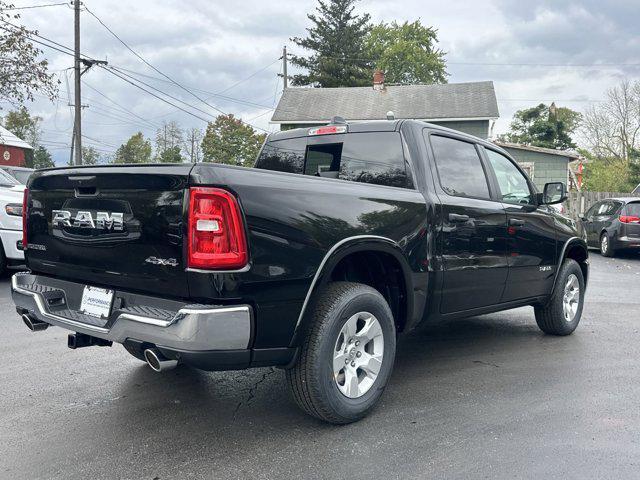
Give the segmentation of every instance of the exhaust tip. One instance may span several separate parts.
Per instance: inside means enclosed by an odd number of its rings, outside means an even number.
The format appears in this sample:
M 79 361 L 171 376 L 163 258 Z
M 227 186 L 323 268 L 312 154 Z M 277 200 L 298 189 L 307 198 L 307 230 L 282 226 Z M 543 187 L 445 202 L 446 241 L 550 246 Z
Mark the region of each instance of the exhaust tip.
M 30 316 L 30 315 L 26 313 L 21 316 L 23 321 L 28 328 L 33 332 L 46 330 L 49 326 L 49 324 L 36 319 Z
M 156 372 L 160 372 L 175 368 L 179 361 L 168 359 L 158 350 L 154 348 L 151 348 L 144 350 L 144 357 L 147 363 L 152 370 Z

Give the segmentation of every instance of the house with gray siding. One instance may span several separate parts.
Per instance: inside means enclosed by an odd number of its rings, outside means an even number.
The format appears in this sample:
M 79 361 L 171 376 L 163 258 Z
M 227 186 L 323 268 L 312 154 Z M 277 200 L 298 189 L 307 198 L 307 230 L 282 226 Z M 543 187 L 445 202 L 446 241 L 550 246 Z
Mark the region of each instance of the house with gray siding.
M 519 164 L 528 174 L 538 189 L 542 191 L 545 183 L 552 182 L 562 182 L 567 185 L 571 185 L 569 165 L 572 161 L 580 159 L 580 155 L 575 152 L 567 150 L 558 150 L 512 143 L 495 141 L 494 143 L 509 152 Z
M 301 127 L 310 127 L 326 124 L 335 116 L 340 116 L 349 121 L 385 120 L 391 111 L 395 119 L 413 119 L 422 120 L 467 133 L 486 139 L 490 136 L 490 131 L 493 123 L 499 116 L 494 86 L 492 81 L 427 85 L 385 85 L 382 73 L 377 71 L 371 87 L 311 88 L 285 88 L 270 123 L 279 124 L 282 130 Z

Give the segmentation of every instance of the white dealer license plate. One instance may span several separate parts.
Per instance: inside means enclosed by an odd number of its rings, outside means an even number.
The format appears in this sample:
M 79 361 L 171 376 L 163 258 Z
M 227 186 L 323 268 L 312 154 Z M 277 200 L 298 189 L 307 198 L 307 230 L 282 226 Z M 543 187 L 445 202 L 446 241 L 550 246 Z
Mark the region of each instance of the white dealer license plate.
M 85 286 L 82 297 L 80 310 L 85 314 L 100 318 L 109 318 L 114 292 L 111 290 L 88 286 Z

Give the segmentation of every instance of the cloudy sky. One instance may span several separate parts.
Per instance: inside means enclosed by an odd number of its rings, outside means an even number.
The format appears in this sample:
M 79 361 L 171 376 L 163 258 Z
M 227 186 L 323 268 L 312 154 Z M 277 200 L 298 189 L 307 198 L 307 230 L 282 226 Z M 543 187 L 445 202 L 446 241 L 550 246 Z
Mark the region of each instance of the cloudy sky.
M 605 99 L 607 89 L 624 79 L 640 79 L 640 10 L 636 0 L 529 0 L 437 1 L 429 0 L 361 0 L 357 11 L 370 13 L 374 21 L 418 20 L 439 30 L 440 47 L 447 52 L 449 82 L 492 80 L 495 84 L 501 117 L 493 133 L 504 133 L 515 110 L 550 101 L 581 111 Z M 284 43 L 295 52 L 290 36 L 303 36 L 309 23 L 305 15 L 316 7 L 315 0 L 241 1 L 199 0 L 139 0 L 133 1 L 83 0 L 83 4 L 147 61 L 224 112 L 233 113 L 263 130 L 275 130 L 269 119 L 283 86 L 277 76 L 281 66 L 278 60 Z M 111 153 L 136 130 L 152 138 L 161 121 L 175 120 L 185 127 L 204 127 L 205 120 L 213 118 L 218 112 L 169 82 L 124 47 L 86 10 L 82 15 L 82 52 L 91 58 L 104 59 L 127 74 L 136 76 L 149 84 L 197 107 L 190 116 L 96 67 L 85 74 L 83 133 L 92 139 L 84 142 Z M 54 104 L 41 99 L 29 107 L 44 119 L 44 139 L 59 164 L 66 161 L 73 123 L 67 94 L 73 95 L 72 57 L 44 48 L 45 55 L 61 80 L 60 97 Z M 73 46 L 73 10 L 64 5 L 22 10 L 22 24 L 63 45 Z M 60 2 L 54 0 L 13 0 L 18 7 Z

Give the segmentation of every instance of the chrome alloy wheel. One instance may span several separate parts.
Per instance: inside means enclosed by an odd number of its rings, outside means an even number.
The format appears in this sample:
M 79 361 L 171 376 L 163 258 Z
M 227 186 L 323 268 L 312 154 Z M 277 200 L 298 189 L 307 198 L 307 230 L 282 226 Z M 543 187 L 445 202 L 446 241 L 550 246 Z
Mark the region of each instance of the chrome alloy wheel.
M 609 242 L 608 238 L 606 234 L 603 234 L 601 238 L 601 252 L 604 254 L 606 254 L 609 248 Z
M 576 275 L 572 273 L 567 277 L 567 281 L 564 288 L 563 299 L 563 311 L 564 317 L 567 322 L 571 322 L 574 319 L 578 309 L 580 300 L 580 287 L 578 279 Z
M 359 312 L 348 319 L 342 328 L 335 343 L 333 359 L 333 365 L 334 379 L 338 388 L 342 394 L 349 398 L 358 398 L 364 395 L 372 386 L 377 378 L 381 368 L 384 354 L 384 338 L 381 326 L 377 318 L 369 312 Z

